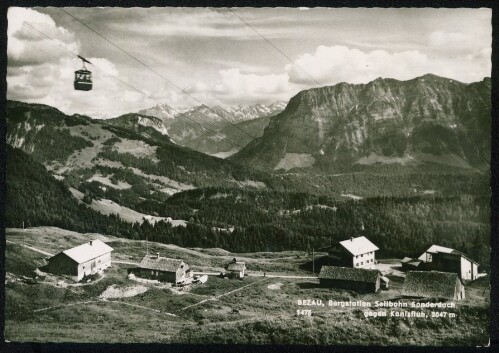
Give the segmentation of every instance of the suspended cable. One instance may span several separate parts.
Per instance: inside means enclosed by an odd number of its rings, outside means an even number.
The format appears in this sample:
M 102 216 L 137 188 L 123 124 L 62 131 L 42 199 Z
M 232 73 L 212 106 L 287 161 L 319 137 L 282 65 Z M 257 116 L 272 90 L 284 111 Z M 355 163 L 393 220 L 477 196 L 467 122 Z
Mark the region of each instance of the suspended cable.
M 122 80 L 116 76 L 106 72 L 94 64 L 87 61 L 94 67 L 101 72 L 116 79 L 120 83 L 125 87 L 135 92 L 143 95 L 158 104 L 162 104 L 162 103 L 146 93 Z M 44 37 L 53 41 L 57 44 L 60 49 L 64 50 L 64 52 L 73 57 L 80 57 L 78 54 L 63 46 L 56 40 L 38 30 L 29 24 L 25 23 L 27 25 L 41 35 L 45 36 Z M 218 134 L 218 132 L 209 128 L 190 118 L 183 113 L 177 111 L 176 117 L 179 117 L 180 120 L 188 121 L 199 126 L 204 129 L 210 131 L 211 133 Z M 240 148 L 244 147 L 237 144 L 229 139 L 226 140 L 234 146 Z
M 165 77 L 136 57 L 125 50 L 95 30 L 73 15 L 61 7 L 60 10 L 68 15 L 82 25 L 97 35 L 102 38 L 107 42 L 139 63 L 164 80 L 171 85 L 178 89 L 183 93 L 188 96 L 195 101 L 202 105 L 205 105 L 207 108 L 209 110 L 236 128 L 248 136 L 252 139 L 258 138 L 249 133 L 245 130 L 233 123 L 222 115 L 214 110 L 210 107 L 206 105 L 202 102 L 174 83 L 170 80 Z M 287 160 L 286 161 L 298 168 L 300 167 L 291 161 Z M 243 147 L 236 144 L 235 145 L 242 149 Z M 204 128 L 204 126 L 198 123 L 198 124 Z M 213 130 L 207 129 L 208 130 L 213 132 Z
M 140 60 L 112 42 L 63 9 L 60 9 L 90 30 L 101 37 L 124 53 L 132 58 L 150 70 L 155 74 L 187 95 L 197 102 L 202 103 L 194 97 L 174 83 L 164 77 L 155 70 L 148 66 Z M 102 70 L 97 65 L 91 64 L 100 71 L 114 78 L 127 88 L 146 97 L 159 104 L 163 104 L 146 93 L 123 81 L 117 77 Z M 56 40 L 45 34 L 27 23 L 24 23 L 45 37 L 55 42 L 63 50 L 69 55 L 75 57 L 79 57 L 79 55 L 73 52 L 61 44 Z M 181 113 L 174 109 L 174 110 L 178 112 L 177 116 L 182 120 L 185 119 L 216 135 L 219 135 L 219 131 L 213 130 Z M 257 138 L 230 121 L 220 114 L 209 107 L 205 106 L 211 111 L 218 116 L 225 120 L 231 125 L 244 133 L 253 139 Z M 276 47 L 255 29 L 231 10 L 227 9 L 245 23 L 274 47 L 289 60 L 291 60 L 286 54 Z M 244 147 L 227 138 L 226 139 L 233 146 L 243 149 Z M 295 167 L 300 168 L 300 167 L 291 161 L 284 157 L 282 159 Z M 257 156 L 255 156 L 255 158 L 267 162 Z
M 264 36 L 257 30 L 240 16 L 230 8 L 227 8 L 228 12 L 229 11 L 236 17 L 255 32 L 256 33 L 266 42 L 285 58 L 292 64 L 296 66 L 301 71 L 306 75 L 318 85 L 321 86 L 321 83 L 320 83 L 316 80 L 307 72 L 299 65 L 294 62 L 291 58 L 278 47 L 268 39 Z

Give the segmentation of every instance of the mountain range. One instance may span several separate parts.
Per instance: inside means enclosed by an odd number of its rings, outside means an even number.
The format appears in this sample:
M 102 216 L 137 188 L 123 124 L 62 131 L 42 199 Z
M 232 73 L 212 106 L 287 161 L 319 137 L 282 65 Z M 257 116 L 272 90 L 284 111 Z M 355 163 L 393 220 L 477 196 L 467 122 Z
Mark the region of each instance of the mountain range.
M 136 114 L 144 116 L 141 124 L 149 124 L 168 136 L 176 143 L 204 153 L 218 155 L 223 157 L 237 152 L 254 138 L 261 136 L 268 120 L 259 120 L 254 123 L 246 124 L 246 122 L 257 119 L 268 118 L 281 112 L 286 106 L 285 102 L 278 101 L 270 104 L 240 105 L 233 107 L 227 107 L 202 105 L 188 109 L 175 109 L 165 104 L 159 104 L 148 109 L 141 110 Z M 248 129 L 245 134 L 243 127 Z M 161 119 L 160 121 L 151 118 Z M 238 128 L 239 124 L 243 125 Z
M 253 140 L 246 147 L 229 158 L 239 163 L 266 171 L 313 170 L 337 172 L 375 165 L 417 165 L 427 163 L 454 167 L 488 169 L 490 160 L 491 92 L 491 79 L 485 78 L 479 82 L 468 84 L 429 74 L 411 80 L 403 81 L 379 78 L 366 84 L 356 84 L 340 83 L 333 86 L 315 88 L 303 91 L 291 98 L 285 110 L 271 119 L 262 136 Z
M 49 225 L 86 232 L 100 232 L 137 239 L 145 239 L 194 247 L 219 247 L 241 252 L 305 249 L 308 244 L 319 246 L 357 234 L 364 224 L 370 235 L 390 256 L 402 253 L 417 244 L 422 249 L 438 240 L 445 240 L 444 247 L 473 242 L 477 236 L 486 250 L 490 233 L 488 208 L 490 143 L 490 79 L 468 84 L 430 75 L 410 80 L 379 79 L 364 85 L 342 84 L 303 91 L 293 97 L 282 112 L 221 126 L 206 142 L 199 136 L 191 140 L 210 152 L 233 147 L 228 142 L 214 138 L 221 133 L 239 142 L 247 137 L 248 145 L 228 158 L 220 159 L 178 144 L 161 118 L 135 113 L 126 114 L 113 119 L 100 120 L 81 115 L 68 115 L 50 106 L 11 101 L 6 104 L 7 144 L 7 202 L 6 223 L 8 227 Z M 192 111 L 201 119 L 201 112 L 212 111 L 204 106 Z

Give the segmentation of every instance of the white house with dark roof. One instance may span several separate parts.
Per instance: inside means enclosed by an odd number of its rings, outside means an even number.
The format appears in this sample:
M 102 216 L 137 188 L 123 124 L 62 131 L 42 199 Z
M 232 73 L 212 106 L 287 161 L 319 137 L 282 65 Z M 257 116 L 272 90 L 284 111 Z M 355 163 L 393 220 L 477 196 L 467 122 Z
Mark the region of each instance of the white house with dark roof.
M 193 277 L 193 273 L 190 269 L 189 265 L 182 260 L 170 258 L 162 257 L 161 258 L 158 253 L 155 255 L 146 255 L 137 267 L 132 272 L 137 275 L 144 278 L 155 279 L 160 281 L 169 282 L 176 284 L 180 284 Z
M 228 276 L 232 278 L 240 278 L 240 279 L 244 278 L 246 269 L 245 262 L 237 261 L 235 257 L 231 262 L 228 263 L 225 267 L 228 273 Z
M 47 268 L 48 272 L 71 277 L 74 281 L 79 281 L 84 277 L 100 272 L 107 268 L 111 265 L 111 254 L 114 248 L 112 248 L 100 240 L 91 240 L 91 241 L 61 252 L 49 258 Z
M 478 270 L 479 264 L 461 252 L 454 249 L 449 248 L 437 245 L 433 245 L 423 253 L 418 259 L 419 260 L 424 262 L 424 268 L 428 270 L 433 270 L 447 272 L 452 272 L 457 274 L 461 280 L 475 280 L 478 275 Z
M 375 252 L 380 249 L 364 236 L 359 236 L 361 237 L 352 238 L 340 242 L 330 249 L 329 254 L 330 259 L 335 265 L 347 267 L 360 268 L 374 268 L 376 263 L 375 256 Z

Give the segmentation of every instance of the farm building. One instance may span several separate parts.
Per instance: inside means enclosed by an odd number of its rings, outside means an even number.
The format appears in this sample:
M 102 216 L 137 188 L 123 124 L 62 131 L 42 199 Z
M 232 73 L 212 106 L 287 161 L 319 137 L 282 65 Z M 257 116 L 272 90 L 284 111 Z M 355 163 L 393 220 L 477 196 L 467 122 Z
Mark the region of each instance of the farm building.
M 376 262 L 375 259 L 375 253 L 379 248 L 370 241 L 365 236 L 361 236 L 356 238 L 352 238 L 340 242 L 329 250 L 329 258 L 331 263 L 338 266 L 360 268 L 374 268 Z
M 380 288 L 381 276 L 380 271 L 373 269 L 328 266 L 322 266 L 319 276 L 320 285 L 324 287 L 333 288 L 351 289 L 360 292 L 370 292 L 374 293 L 378 292 Z
M 91 241 L 61 252 L 49 258 L 47 268 L 48 272 L 55 274 L 69 276 L 75 281 L 79 281 L 84 277 L 97 273 L 105 269 L 111 265 L 111 256 L 112 248 L 100 240 L 91 240 Z
M 407 257 L 403 257 L 405 258 L 401 260 L 402 268 L 403 271 L 416 270 L 421 269 L 422 267 L 423 261 L 419 260 L 420 259 L 415 259 Z
M 146 255 L 139 264 L 137 268 L 132 271 L 133 272 L 140 277 L 178 284 L 180 284 L 192 278 L 193 274 L 188 265 L 183 260 L 161 257 L 160 257 L 158 252 L 156 255 Z
M 461 300 L 465 298 L 465 289 L 463 284 L 457 275 L 454 273 L 431 271 L 409 271 L 406 276 L 402 292 L 402 296 L 411 297 L 419 297 L 436 298 L 457 300 Z
M 235 257 L 232 261 L 227 264 L 225 268 L 228 272 L 228 276 L 232 278 L 244 278 L 245 274 L 246 267 L 244 262 L 240 262 L 236 260 L 236 258 Z
M 423 267 L 426 270 L 432 270 L 446 272 L 452 272 L 457 274 L 461 280 L 475 280 L 478 275 L 478 270 L 479 264 L 462 253 L 456 250 L 438 245 L 433 245 L 417 259 L 424 262 Z

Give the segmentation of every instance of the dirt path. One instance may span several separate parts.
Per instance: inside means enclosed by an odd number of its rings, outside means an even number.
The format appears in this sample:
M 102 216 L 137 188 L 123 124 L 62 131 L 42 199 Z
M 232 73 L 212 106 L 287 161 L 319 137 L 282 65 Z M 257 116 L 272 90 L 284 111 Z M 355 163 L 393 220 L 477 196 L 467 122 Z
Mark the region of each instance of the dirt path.
M 130 303 L 119 301 L 104 299 L 98 299 L 96 300 L 92 300 L 72 303 L 42 308 L 33 310 L 36 313 L 50 310 L 79 305 L 89 304 L 96 303 L 109 303 L 120 304 L 135 307 L 144 310 L 149 310 L 158 313 L 164 314 L 169 316 L 181 318 L 187 321 L 191 321 L 175 314 L 148 307 Z
M 274 278 L 303 279 L 318 279 L 318 277 L 316 276 L 294 276 L 286 275 L 272 274 L 267 272 L 266 271 L 264 276 L 264 273 L 247 273 L 247 276 L 254 277 L 261 277 Z M 219 276 L 221 272 L 193 272 L 195 276 L 196 275 L 204 275 Z
M 42 308 L 33 310 L 33 312 L 40 312 L 49 310 L 53 309 L 57 309 L 59 308 L 73 306 L 77 305 L 88 304 L 100 301 L 98 300 L 89 300 L 91 301 L 87 301 L 71 303 L 63 305 L 60 305 Z
M 29 249 L 47 256 L 53 256 L 53 254 L 49 253 L 44 251 L 30 246 L 24 245 L 8 240 L 5 241 L 8 243 L 15 244 L 21 246 L 22 246 Z
M 217 300 L 222 297 L 225 296 L 232 294 L 250 286 L 263 281 L 267 279 L 264 278 L 256 281 L 233 290 L 216 296 L 213 296 L 207 299 L 205 299 L 199 302 L 185 307 L 179 310 L 182 311 L 192 307 L 200 305 L 208 301 L 215 300 Z
M 266 275 L 260 274 L 248 274 L 248 276 L 257 277 L 279 278 L 282 278 L 287 279 L 285 278 L 292 279 L 318 279 L 318 277 L 316 276 L 299 276 L 279 275 L 275 275 L 267 273 L 264 274 Z

